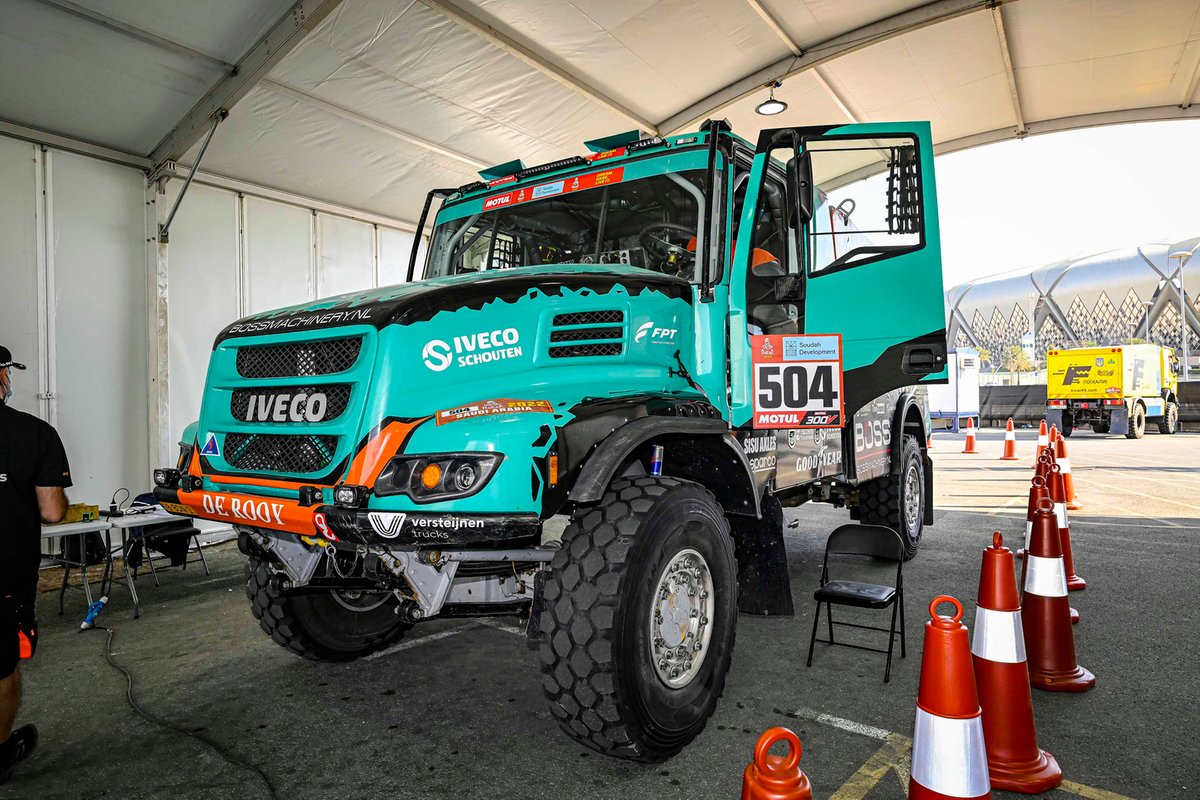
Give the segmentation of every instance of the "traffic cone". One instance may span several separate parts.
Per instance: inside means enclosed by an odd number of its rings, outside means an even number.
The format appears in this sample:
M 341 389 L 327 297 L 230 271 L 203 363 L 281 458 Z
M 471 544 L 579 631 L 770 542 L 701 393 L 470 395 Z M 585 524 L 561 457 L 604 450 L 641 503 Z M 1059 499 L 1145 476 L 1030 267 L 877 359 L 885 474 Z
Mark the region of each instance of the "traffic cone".
M 799 767 L 801 755 L 801 744 L 795 732 L 783 727 L 774 727 L 763 733 L 756 744 L 753 761 L 745 768 L 741 800 L 812 800 L 813 795 L 809 779 Z M 784 756 L 771 755 L 769 751 L 780 740 L 788 743 L 788 754 Z
M 979 694 L 990 781 L 994 788 L 1029 794 L 1044 793 L 1062 782 L 1062 771 L 1053 756 L 1038 747 L 1017 588 L 1014 576 L 1014 553 L 1004 546 L 1001 532 L 993 534 L 992 546 L 984 550 L 972 643 L 973 666 Z
M 1056 453 L 1056 450 L 1054 446 L 1061 435 L 1056 425 L 1051 425 L 1048 436 L 1047 449 L 1052 455 Z
M 1048 433 L 1046 420 L 1042 419 L 1040 423 L 1034 462 L 1034 469 L 1037 466 L 1038 460 L 1048 443 Z
M 1041 475 L 1035 475 L 1031 483 L 1027 508 L 1027 518 L 1023 542 L 1027 547 L 1033 525 L 1034 515 L 1037 504 L 1038 498 L 1043 497 L 1049 497 L 1046 481 Z M 1023 547 L 1018 553 L 1023 557 L 1024 551 Z
M 949 798 L 992 798 L 980 706 L 971 660 L 971 646 L 967 629 L 961 622 L 963 607 L 955 598 L 943 595 L 935 598 L 929 605 L 930 620 L 925 623 L 924 649 L 917 701 L 909 795 L 909 800 L 945 800 Z M 952 618 L 941 617 L 936 612 L 937 606 L 945 602 L 953 603 L 956 612 Z
M 968 417 L 967 422 L 965 446 L 962 452 L 965 454 L 978 454 L 975 448 L 976 440 L 976 435 L 974 427 L 973 418 Z
M 1071 471 L 1071 466 L 1064 437 L 1060 437 L 1057 441 L 1055 447 L 1055 461 L 1060 465 L 1062 472 L 1066 502 L 1066 508 L 1070 510 L 1080 510 L 1083 506 L 1079 503 L 1075 493 Z
M 1058 526 L 1062 553 L 1065 563 L 1067 586 L 1069 591 L 1078 591 L 1086 588 L 1086 581 L 1076 574 L 1075 569 L 1068 518 L 1064 474 L 1060 463 L 1056 463 L 1051 469 L 1050 494 Z
M 1012 418 L 1009 416 L 1006 426 L 1004 448 L 1003 453 L 1000 460 L 1018 460 L 1015 451 L 1016 445 L 1015 432 Z
M 1096 677 L 1077 664 L 1067 594 L 1066 576 L 1052 501 L 1041 498 L 1035 511 L 1035 520 L 1026 559 L 1022 608 L 1022 627 L 1025 641 L 1031 686 L 1046 691 L 1083 692 L 1095 687 Z

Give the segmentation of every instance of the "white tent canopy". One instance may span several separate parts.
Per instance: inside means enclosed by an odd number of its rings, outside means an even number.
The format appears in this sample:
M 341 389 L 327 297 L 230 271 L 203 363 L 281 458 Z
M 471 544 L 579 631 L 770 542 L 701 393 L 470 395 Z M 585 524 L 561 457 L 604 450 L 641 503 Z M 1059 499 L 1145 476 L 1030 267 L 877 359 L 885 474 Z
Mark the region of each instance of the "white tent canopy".
M 727 117 L 747 137 L 765 125 L 931 119 L 939 152 L 1023 135 L 1127 121 L 1200 117 L 1200 3 L 1195 0 L 1011 0 L 1001 3 L 967 0 L 843 2 L 828 0 L 490 0 L 210 0 L 3 0 L 0 11 L 0 132 L 151 169 L 172 158 L 190 164 L 217 108 L 230 110 L 201 166 L 208 172 L 410 222 L 429 187 L 467 184 L 481 167 L 519 158 L 534 164 L 581 152 L 583 141 L 630 128 L 665 133 L 696 127 L 706 117 Z M 776 78 L 788 111 L 770 119 L 753 113 Z

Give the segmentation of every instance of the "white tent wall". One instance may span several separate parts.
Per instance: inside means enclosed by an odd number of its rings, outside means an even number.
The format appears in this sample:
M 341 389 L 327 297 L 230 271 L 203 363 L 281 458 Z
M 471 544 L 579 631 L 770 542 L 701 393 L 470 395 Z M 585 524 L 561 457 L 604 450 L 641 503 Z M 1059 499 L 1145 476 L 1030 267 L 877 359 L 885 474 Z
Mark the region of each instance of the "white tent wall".
M 145 177 L 141 170 L 0 136 L 0 281 L 0 340 L 30 369 L 15 376 L 14 406 L 55 422 L 64 440 L 75 472 L 71 500 L 105 505 L 115 489 L 124 485 L 134 492 L 148 488 L 152 447 L 170 452 L 183 428 L 197 417 L 212 342 L 220 329 L 242 315 L 332 294 L 403 282 L 414 235 L 349 210 L 291 195 L 238 183 L 235 190 L 210 184 L 224 182 L 215 176 L 199 177 L 189 189 L 172 224 L 167 264 L 169 406 L 168 441 L 160 448 L 149 422 L 149 326 L 147 245 Z M 184 181 L 173 178 L 158 201 L 171 207 Z

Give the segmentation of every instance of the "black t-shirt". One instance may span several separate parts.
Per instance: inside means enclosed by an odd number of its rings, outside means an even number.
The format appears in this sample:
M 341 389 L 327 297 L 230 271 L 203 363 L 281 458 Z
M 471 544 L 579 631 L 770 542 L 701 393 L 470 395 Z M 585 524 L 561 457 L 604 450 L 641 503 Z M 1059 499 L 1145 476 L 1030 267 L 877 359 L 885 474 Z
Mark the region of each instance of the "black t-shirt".
M 31 602 L 36 592 L 37 572 L 40 561 L 40 512 L 35 487 L 68 487 L 72 485 L 67 457 L 59 435 L 52 426 L 36 417 L 13 409 L 0 400 L 0 595 L 13 595 L 23 602 Z

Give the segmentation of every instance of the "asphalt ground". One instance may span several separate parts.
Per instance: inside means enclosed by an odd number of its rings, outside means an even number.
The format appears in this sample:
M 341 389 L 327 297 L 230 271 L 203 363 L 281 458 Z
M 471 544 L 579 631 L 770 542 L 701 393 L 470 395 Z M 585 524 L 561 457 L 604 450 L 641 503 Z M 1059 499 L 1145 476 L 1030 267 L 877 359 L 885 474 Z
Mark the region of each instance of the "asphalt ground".
M 982 550 L 998 528 L 1014 543 L 1022 532 L 1034 432 L 1018 433 L 1021 462 L 999 461 L 1001 431 L 981 432 L 978 455 L 962 455 L 962 437 L 938 432 L 934 445 L 937 521 L 906 571 L 909 658 L 895 661 L 891 684 L 883 684 L 883 656 L 819 645 L 811 669 L 804 665 L 824 537 L 847 518 L 844 511 L 817 505 L 788 512 L 799 524 L 786 533 L 796 618 L 740 617 L 736 653 L 724 697 L 703 734 L 665 765 L 637 765 L 600 757 L 562 736 L 545 707 L 536 655 L 506 622 L 432 621 L 420 626 L 397 646 L 377 657 L 345 665 L 309 664 L 271 643 L 251 618 L 243 590 L 242 557 L 231 544 L 210 550 L 211 578 L 196 569 L 166 574 L 161 589 L 142 579 L 143 618 L 134 622 L 128 597 L 118 589 L 101 621 L 115 630 L 115 657 L 135 675 L 135 694 L 146 710 L 216 742 L 238 760 L 261 767 L 283 798 L 735 798 L 758 734 L 775 724 L 793 727 L 804 742 L 803 765 L 819 798 L 886 800 L 905 797 L 925 610 L 931 597 L 949 592 L 972 610 Z M 1070 598 L 1083 617 L 1075 632 L 1079 661 L 1098 676 L 1098 688 L 1084 695 L 1034 693 L 1040 743 L 1057 757 L 1069 782 L 1045 798 L 1192 798 L 1200 794 L 1196 603 L 1200 532 L 1200 434 L 1148 435 L 1141 442 L 1078 432 L 1069 442 L 1077 489 L 1085 508 L 1071 516 L 1077 569 L 1090 585 Z M 36 721 L 43 737 L 39 749 L 0 790 L 3 798 L 268 798 L 255 773 L 224 761 L 197 739 L 147 723 L 126 706 L 124 678 L 104 662 L 105 633 L 76 631 L 84 610 L 80 594 L 70 594 L 65 617 L 57 617 L 52 594 L 41 600 L 42 638 L 37 657 L 24 668 L 25 702 L 19 722 Z

